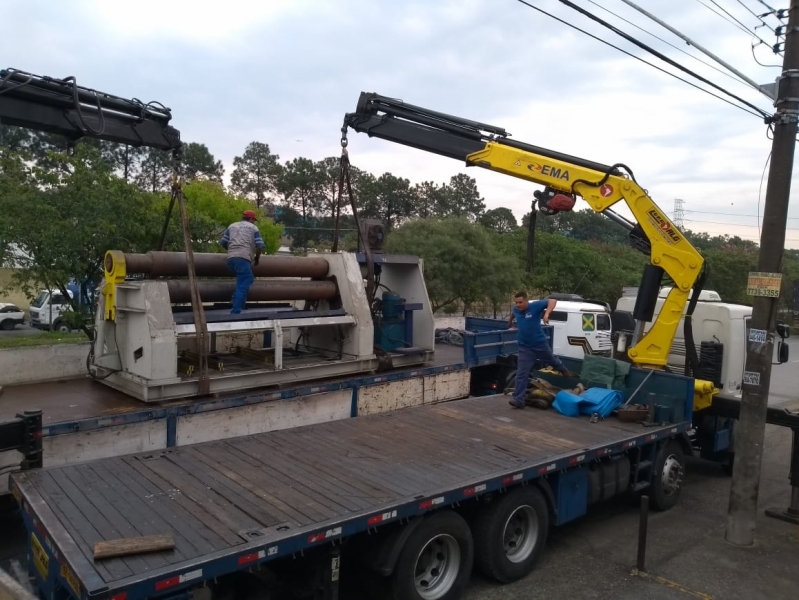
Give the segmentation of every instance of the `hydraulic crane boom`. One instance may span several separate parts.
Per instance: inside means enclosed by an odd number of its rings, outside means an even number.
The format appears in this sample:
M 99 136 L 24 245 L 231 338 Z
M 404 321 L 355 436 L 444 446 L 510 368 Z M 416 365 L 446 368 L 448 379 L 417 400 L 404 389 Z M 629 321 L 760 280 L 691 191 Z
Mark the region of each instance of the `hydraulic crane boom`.
M 89 137 L 138 147 L 142 146 L 168 150 L 173 150 L 180 147 L 180 132 L 168 124 L 172 117 L 170 110 L 159 103 L 151 102 L 146 104 L 135 99 L 126 99 L 77 85 L 74 76 L 61 79 L 39 76 L 13 69 L 0 70 L 0 123 L 63 135 L 73 141 L 83 137 Z
M 595 212 L 605 215 L 629 230 L 633 245 L 649 255 L 650 263 L 645 268 L 633 316 L 636 320 L 636 330 L 628 354 L 633 363 L 652 368 L 666 367 L 671 345 L 691 291 L 695 287 L 689 315 L 701 289 L 704 259 L 659 208 L 636 181 L 629 168 L 620 164 L 609 166 L 509 139 L 505 129 L 425 109 L 373 93 L 362 93 L 355 112 L 346 114 L 342 134 L 348 126 L 358 132 L 462 161 L 468 166 L 477 166 L 544 185 L 545 190 L 535 192 L 541 211 L 548 215 L 572 208 L 576 196 L 581 196 Z M 653 325 L 644 336 L 644 324 L 652 320 L 662 279 L 665 273 L 673 280 L 674 285 Z M 633 223 L 609 209 L 620 200 L 625 202 L 638 222 Z M 686 327 L 690 329 L 690 319 L 686 318 Z

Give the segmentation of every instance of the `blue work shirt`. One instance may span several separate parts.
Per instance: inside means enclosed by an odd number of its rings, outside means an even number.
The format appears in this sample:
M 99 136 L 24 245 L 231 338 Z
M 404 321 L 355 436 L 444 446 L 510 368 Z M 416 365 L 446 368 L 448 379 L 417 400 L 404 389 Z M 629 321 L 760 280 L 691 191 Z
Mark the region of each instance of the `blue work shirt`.
M 539 301 L 529 302 L 526 311 L 520 311 L 514 306 L 512 309 L 518 333 L 518 343 L 520 346 L 533 347 L 549 341 L 541 326 L 541 319 L 548 305 L 548 300 L 537 300 Z

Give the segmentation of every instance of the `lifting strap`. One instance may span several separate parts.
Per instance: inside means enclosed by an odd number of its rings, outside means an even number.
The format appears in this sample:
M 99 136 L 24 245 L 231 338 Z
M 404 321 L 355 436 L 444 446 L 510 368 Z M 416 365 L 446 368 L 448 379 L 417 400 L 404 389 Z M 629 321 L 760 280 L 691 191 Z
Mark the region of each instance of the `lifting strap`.
M 536 200 L 532 201 L 530 216 L 528 220 L 528 229 L 526 255 L 525 273 L 532 273 L 535 263 L 535 238 L 537 214 L 536 205 Z
M 342 128 L 340 170 L 338 192 L 338 198 L 336 204 L 335 228 L 332 252 L 337 252 L 339 239 L 341 207 L 345 182 L 356 229 L 361 246 L 363 248 L 367 264 L 366 291 L 370 309 L 373 303 L 376 291 L 374 260 L 373 254 L 362 229 L 352 189 L 350 171 L 350 163 L 347 148 L 348 143 L 347 136 L 347 128 L 346 123 Z
M 195 325 L 195 333 L 197 344 L 199 379 L 198 395 L 207 395 L 210 391 L 207 342 L 208 336 L 207 326 L 204 309 L 197 285 L 194 257 L 185 198 L 182 188 L 182 182 L 180 177 L 181 165 L 181 150 L 178 148 L 173 151 L 173 163 L 172 192 L 159 244 L 159 250 L 163 250 L 171 214 L 175 203 L 177 202 L 181 221 L 188 272 L 192 309 Z

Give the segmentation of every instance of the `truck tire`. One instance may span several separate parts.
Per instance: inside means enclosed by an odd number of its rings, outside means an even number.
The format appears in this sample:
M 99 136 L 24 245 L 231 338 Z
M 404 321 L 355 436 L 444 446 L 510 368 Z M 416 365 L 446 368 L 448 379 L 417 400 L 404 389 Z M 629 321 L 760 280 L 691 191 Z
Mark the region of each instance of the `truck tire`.
M 543 493 L 537 487 L 529 486 L 515 489 L 498 498 L 479 513 L 474 521 L 473 530 L 475 545 L 475 564 L 478 570 L 488 577 L 502 583 L 508 583 L 522 578 L 532 571 L 545 545 L 549 527 L 549 509 Z
M 685 459 L 681 444 L 676 440 L 670 440 L 659 452 L 654 466 L 652 487 L 650 495 L 653 509 L 663 511 L 668 510 L 677 504 L 682 488 L 682 481 L 685 468 Z
M 71 328 L 67 323 L 63 321 L 57 321 L 53 326 L 53 330 L 60 333 L 71 333 Z
M 12 319 L 7 319 L 0 322 L 0 330 L 9 331 L 14 329 L 15 327 L 15 323 Z
M 390 599 L 395 600 L 456 600 L 460 598 L 469 581 L 474 557 L 474 548 L 471 532 L 465 520 L 455 512 L 447 510 L 430 515 L 422 522 L 408 539 L 400 553 L 390 584 Z

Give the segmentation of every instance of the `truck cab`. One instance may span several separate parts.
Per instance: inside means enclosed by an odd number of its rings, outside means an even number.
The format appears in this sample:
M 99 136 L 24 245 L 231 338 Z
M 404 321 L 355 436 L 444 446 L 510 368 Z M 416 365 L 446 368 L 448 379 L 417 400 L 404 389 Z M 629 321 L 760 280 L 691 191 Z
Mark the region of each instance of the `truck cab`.
M 589 354 L 612 357 L 611 326 L 610 308 L 602 303 L 583 299 L 579 296 L 570 294 L 554 294 L 549 297 L 558 300 L 555 310 L 551 313 L 549 323 L 554 328 L 553 351 L 556 355 L 580 359 Z
M 701 292 L 692 318 L 695 345 L 699 354 L 700 374 L 702 378 L 715 383 L 725 394 L 736 396 L 741 394 L 744 368 L 746 357 L 752 310 L 750 306 L 723 302 L 721 297 L 716 291 L 706 290 Z M 668 361 L 669 367 L 678 372 L 683 372 L 686 358 L 686 348 L 684 332 L 684 315 L 683 313 L 673 341 Z M 633 311 L 636 298 L 632 296 L 626 296 L 619 299 L 616 311 Z M 782 344 L 775 344 L 775 363 L 787 363 L 787 346 L 781 352 Z M 654 315 L 659 314 L 670 288 L 664 288 L 660 291 Z M 646 325 L 645 330 L 649 329 L 651 323 Z
M 61 291 L 55 290 L 40 290 L 37 296 L 32 302 L 29 310 L 30 314 L 30 322 L 31 326 L 41 330 L 57 331 L 67 333 L 71 331 L 69 324 L 62 319 L 62 314 L 70 309 L 70 301 L 74 296 L 72 291 L 68 290 L 69 298 L 65 297 Z

